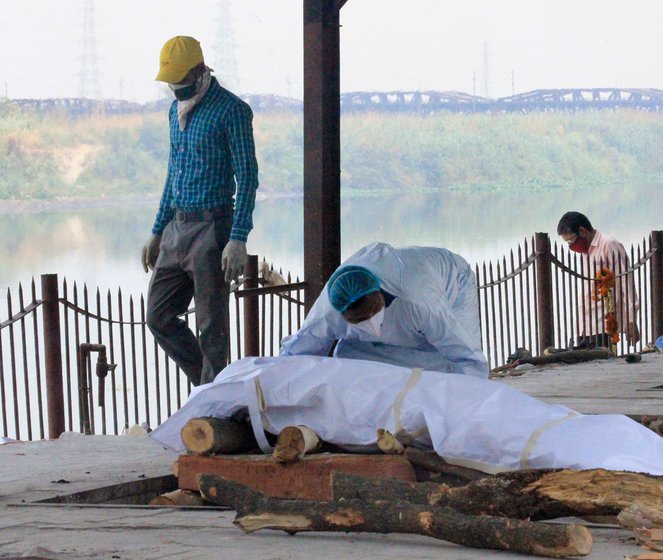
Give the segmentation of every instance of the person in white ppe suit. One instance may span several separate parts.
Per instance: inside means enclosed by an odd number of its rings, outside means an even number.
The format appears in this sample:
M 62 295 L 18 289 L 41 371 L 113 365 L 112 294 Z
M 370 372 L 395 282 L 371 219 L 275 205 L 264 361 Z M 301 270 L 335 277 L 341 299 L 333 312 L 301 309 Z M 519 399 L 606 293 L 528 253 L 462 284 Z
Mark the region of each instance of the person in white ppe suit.
M 488 368 L 486 359 L 481 349 L 481 341 L 476 279 L 468 263 L 460 256 L 442 248 L 426 247 L 395 248 L 385 243 L 374 243 L 353 254 L 331 277 L 297 333 L 282 340 L 281 355 L 309 355 L 328 356 L 337 340 L 333 355 L 338 357 L 369 360 L 402 366 L 488 378 Z

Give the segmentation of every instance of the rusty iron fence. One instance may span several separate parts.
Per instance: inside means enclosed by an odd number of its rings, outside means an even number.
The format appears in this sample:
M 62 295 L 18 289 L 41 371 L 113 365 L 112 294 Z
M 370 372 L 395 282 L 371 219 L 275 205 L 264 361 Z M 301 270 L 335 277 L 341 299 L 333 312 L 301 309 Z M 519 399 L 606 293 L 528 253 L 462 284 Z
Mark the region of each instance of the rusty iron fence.
M 156 344 L 145 324 L 146 303 L 144 298 L 124 297 L 122 291 L 104 294 L 58 280 L 56 275 L 42 275 L 40 297 L 33 279 L 28 291 L 19 284 L 16 297 L 7 289 L 6 303 L 0 311 L 0 436 L 28 440 L 58 437 L 64 431 L 115 435 L 135 424 L 158 425 L 182 405 L 191 389 L 185 377 Z M 537 234 L 497 261 L 476 264 L 482 344 L 491 368 L 503 364 L 514 350 L 522 346 L 537 355 L 549 346 L 565 348 L 585 330 L 580 313 L 594 283 L 595 271 L 584 270 L 582 259 L 556 244 L 552 247 L 547 234 Z M 244 283 L 232 293 L 230 315 L 230 361 L 254 355 L 277 355 L 281 338 L 296 331 L 304 318 L 304 283 L 263 268 L 259 275 L 258 258 L 252 255 Z M 663 231 L 657 231 L 629 250 L 630 267 L 616 270 L 616 284 L 627 282 L 626 299 L 639 295 L 640 305 L 635 318 L 641 332 L 641 341 L 633 348 L 620 340 L 618 354 L 636 350 L 663 334 Z M 193 324 L 193 309 L 184 316 Z
M 186 377 L 158 346 L 146 325 L 146 302 L 144 298 L 125 297 L 121 289 L 105 294 L 59 280 L 56 275 L 42 275 L 40 298 L 33 279 L 28 293 L 19 283 L 17 300 L 8 289 L 5 308 L 6 318 L 0 315 L 0 436 L 28 440 L 58 437 L 64 431 L 101 434 L 120 434 L 129 426 L 146 423 L 154 428 L 182 406 L 191 389 Z M 278 353 L 280 338 L 297 331 L 303 318 L 303 282 L 270 270 L 268 275 L 281 283 L 269 287 L 258 275 L 258 258 L 252 255 L 244 283 L 230 294 L 230 362 L 248 355 L 273 355 Z M 191 326 L 195 322 L 192 308 L 183 316 Z

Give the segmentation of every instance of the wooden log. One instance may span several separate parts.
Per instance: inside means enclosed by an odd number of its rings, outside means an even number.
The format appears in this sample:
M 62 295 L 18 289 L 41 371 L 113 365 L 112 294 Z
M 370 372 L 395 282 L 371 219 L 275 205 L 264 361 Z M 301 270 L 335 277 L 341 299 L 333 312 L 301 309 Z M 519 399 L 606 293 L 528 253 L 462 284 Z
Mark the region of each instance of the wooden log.
M 349 500 L 360 500 L 368 502 L 377 501 L 404 501 L 416 504 L 424 504 L 431 505 L 436 502 L 436 496 L 441 493 L 441 488 L 448 488 L 448 486 L 429 481 L 423 482 L 405 482 L 385 479 L 381 480 L 340 472 L 332 472 L 332 496 L 334 501 Z
M 200 506 L 205 505 L 205 502 L 199 493 L 179 489 L 155 497 L 150 500 L 149 505 L 178 506 Z
M 382 429 L 377 429 L 377 444 L 379 449 L 386 454 L 393 454 L 402 455 L 405 451 L 405 446 L 398 441 L 389 431 Z
M 474 548 L 502 550 L 553 557 L 586 555 L 591 551 L 592 537 L 588 529 L 580 525 L 549 525 L 526 521 L 480 516 L 467 516 L 450 509 L 410 504 L 405 502 L 374 503 L 352 500 L 343 503 L 269 498 L 243 485 L 212 475 L 200 475 L 198 480 L 202 496 L 213 503 L 229 503 L 238 513 L 233 523 L 248 533 L 267 528 L 287 531 L 290 535 L 302 531 L 327 531 L 420 534 Z
M 196 454 L 230 454 L 244 452 L 258 447 L 251 426 L 246 423 L 241 423 L 233 420 L 208 417 L 190 419 L 181 430 L 181 438 L 188 452 Z
M 575 471 L 564 469 L 546 473 L 525 487 L 524 491 L 565 503 L 587 515 L 615 515 L 637 502 L 642 506 L 657 509 L 660 513 L 663 502 L 663 476 L 655 476 L 646 474 L 598 469 Z M 595 510 L 603 508 L 613 510 L 600 513 Z
M 487 515 L 526 519 L 549 519 L 568 516 L 579 516 L 616 515 L 633 504 L 637 499 L 641 511 L 646 506 L 653 508 L 663 517 L 660 504 L 663 504 L 663 477 L 596 469 L 584 471 L 556 470 L 542 470 L 520 471 L 479 479 L 461 487 L 451 487 L 445 484 L 425 483 L 411 483 L 387 480 L 377 481 L 335 472 L 332 479 L 332 491 L 334 499 L 385 500 L 392 501 L 403 500 L 415 503 L 450 507 L 467 515 Z
M 618 514 L 617 519 L 618 523 L 623 527 L 628 528 L 644 527 L 645 528 L 663 528 L 663 503 L 655 504 L 646 504 L 637 499 L 631 505 L 624 509 Z
M 354 499 L 367 501 L 382 500 L 391 502 L 400 500 L 412 503 L 441 507 L 448 507 L 467 515 L 487 515 L 511 518 L 528 519 L 548 519 L 560 517 L 573 516 L 578 513 L 575 509 L 544 496 L 532 496 L 522 493 L 523 486 L 534 477 L 516 482 L 498 477 L 484 478 L 463 486 L 457 487 L 431 482 L 418 482 L 412 483 L 388 480 L 373 480 L 343 473 L 332 473 L 332 492 L 334 500 Z
M 305 426 L 288 426 L 279 433 L 275 447 L 272 456 L 277 462 L 284 463 L 291 463 L 302 459 L 306 453 L 310 453 L 320 449 L 320 439 L 314 431 Z
M 437 481 L 453 486 L 462 486 L 472 481 L 492 475 L 487 474 L 473 469 L 452 465 L 448 463 L 433 451 L 428 451 L 422 450 L 412 447 L 407 447 L 404 452 L 404 456 L 412 465 L 440 475 Z
M 512 369 L 522 364 L 543 365 L 557 363 L 572 364 L 589 361 L 609 359 L 615 356 L 609 349 L 597 348 L 589 350 L 575 350 L 559 352 L 541 356 L 535 356 L 519 358 L 513 362 L 492 369 L 491 372 L 498 373 Z
M 636 541 L 639 545 L 649 550 L 659 552 L 663 552 L 663 528 L 654 529 L 642 527 L 634 528 L 634 531 Z

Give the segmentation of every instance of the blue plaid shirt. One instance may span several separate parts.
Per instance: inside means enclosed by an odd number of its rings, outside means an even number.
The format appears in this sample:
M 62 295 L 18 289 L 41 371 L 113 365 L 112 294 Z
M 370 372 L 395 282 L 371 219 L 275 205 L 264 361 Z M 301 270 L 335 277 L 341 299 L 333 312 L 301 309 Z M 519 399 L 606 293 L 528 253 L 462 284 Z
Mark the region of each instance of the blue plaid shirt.
M 251 107 L 238 97 L 220 86 L 216 78 L 212 78 L 208 91 L 187 116 L 187 124 L 184 132 L 179 129 L 177 113 L 177 101 L 173 102 L 169 112 L 170 134 L 170 152 L 166 182 L 152 233 L 161 234 L 169 221 L 173 219 L 176 209 L 186 212 L 209 209 L 234 202 L 233 198 L 236 192 L 234 216 L 230 239 L 245 241 L 253 227 L 252 216 L 255 204 L 255 194 L 258 187 L 258 170 L 253 136 Z

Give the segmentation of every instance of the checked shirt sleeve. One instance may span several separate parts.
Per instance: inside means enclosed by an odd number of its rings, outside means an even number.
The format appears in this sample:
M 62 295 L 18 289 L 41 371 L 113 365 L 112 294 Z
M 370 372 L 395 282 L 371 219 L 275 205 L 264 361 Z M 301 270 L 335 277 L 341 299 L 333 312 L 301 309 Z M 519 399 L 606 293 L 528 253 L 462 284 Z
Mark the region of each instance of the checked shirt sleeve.
M 174 210 L 172 206 L 171 169 L 173 158 L 173 147 L 171 143 L 169 157 L 168 170 L 163 192 L 153 228 L 152 229 L 153 234 L 161 235 L 166 226 L 174 217 Z
M 258 166 L 256 158 L 252 124 L 253 113 L 247 103 L 239 103 L 232 109 L 227 130 L 231 153 L 233 167 L 237 188 L 234 216 L 230 239 L 242 241 L 246 241 L 250 232 L 253 227 L 252 218 L 255 202 L 256 191 L 258 187 Z

